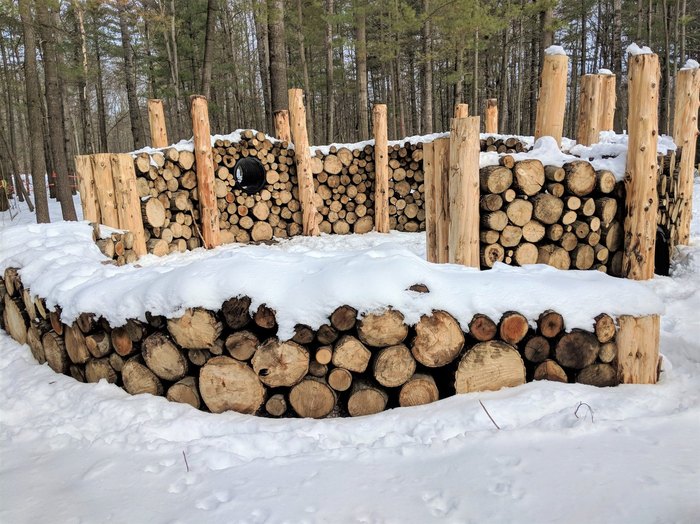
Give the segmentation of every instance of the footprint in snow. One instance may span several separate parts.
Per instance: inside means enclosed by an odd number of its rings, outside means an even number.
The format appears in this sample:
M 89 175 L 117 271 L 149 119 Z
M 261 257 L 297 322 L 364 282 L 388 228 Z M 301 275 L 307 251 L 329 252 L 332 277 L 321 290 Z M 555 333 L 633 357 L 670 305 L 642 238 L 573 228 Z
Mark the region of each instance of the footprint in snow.
M 453 498 L 445 496 L 442 492 L 437 491 L 435 492 L 424 492 L 421 499 L 425 502 L 428 509 L 431 514 L 436 517 L 443 517 L 448 515 L 456 509 L 457 505 L 456 501 Z
M 105 459 L 97 462 L 88 469 L 84 474 L 82 478 L 85 481 L 91 481 L 101 476 L 113 468 L 115 463 L 114 461 L 109 459 Z
M 225 490 L 217 490 L 203 499 L 198 501 L 195 506 L 199 509 L 210 511 L 216 509 L 221 505 L 230 501 L 231 500 L 230 493 Z

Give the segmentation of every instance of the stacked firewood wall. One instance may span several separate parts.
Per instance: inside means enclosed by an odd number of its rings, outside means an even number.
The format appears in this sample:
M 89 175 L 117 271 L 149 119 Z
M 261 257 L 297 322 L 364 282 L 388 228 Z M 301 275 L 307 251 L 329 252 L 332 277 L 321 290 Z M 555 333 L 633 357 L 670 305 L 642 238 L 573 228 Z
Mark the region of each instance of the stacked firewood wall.
M 498 389 L 540 379 L 608 386 L 618 384 L 616 322 L 610 315 L 600 314 L 587 330 L 566 331 L 561 314 L 546 310 L 530 323 L 524 315 L 511 311 L 496 319 L 478 313 L 464 330 L 452 315 L 440 310 L 423 316 L 415 326 L 407 325 L 401 312 L 392 309 L 359 317 L 356 309 L 346 304 L 336 309 L 319 329 L 297 324 L 293 339 L 284 341 L 277 337 L 276 312 L 262 304 L 251 314 L 249 297 L 236 297 L 225 302 L 220 310 L 190 309 L 182 317 L 172 319 L 146 314 L 147 322 L 131 320 L 118 328 L 90 313 L 81 314 L 73 324 L 63 324 L 60 310 L 48 311 L 44 301 L 23 287 L 16 270 L 9 268 L 0 281 L 0 314 L 6 331 L 18 342 L 28 344 L 37 361 L 85 383 L 103 379 L 122 387 L 131 394 L 149 393 L 213 412 L 232 410 L 256 415 L 313 417 L 370 415 L 392 407 L 425 404 L 458 393 Z M 419 292 L 430 292 L 423 284 L 410 288 Z
M 669 248 L 669 254 L 677 244 L 678 238 L 678 228 L 680 215 L 680 211 L 684 203 L 683 198 L 678 191 L 678 186 L 680 171 L 680 164 L 678 160 L 680 157 L 680 150 L 663 156 L 659 154 L 658 158 L 659 170 L 657 190 L 658 190 L 659 205 L 657 223 L 663 232 Z

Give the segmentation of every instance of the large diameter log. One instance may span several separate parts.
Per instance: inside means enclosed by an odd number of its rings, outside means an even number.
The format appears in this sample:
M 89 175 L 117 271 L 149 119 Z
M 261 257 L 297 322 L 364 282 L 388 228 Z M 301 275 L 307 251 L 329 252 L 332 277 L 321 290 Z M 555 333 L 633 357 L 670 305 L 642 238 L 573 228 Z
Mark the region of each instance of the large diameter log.
M 158 198 L 150 197 L 146 202 L 142 202 L 142 213 L 144 220 L 150 227 L 159 228 L 164 226 L 166 218 L 165 208 Z
M 70 363 L 67 353 L 65 349 L 65 345 L 62 337 L 52 330 L 48 332 L 42 337 L 42 341 L 46 360 L 50 368 L 57 373 L 67 373 Z
M 292 408 L 300 417 L 307 418 L 322 418 L 327 416 L 332 412 L 335 407 L 336 401 L 336 396 L 332 389 L 320 379 L 314 377 L 310 377 L 303 380 L 292 388 L 289 394 L 289 400 Z
M 604 363 L 595 363 L 581 370 L 577 376 L 576 382 L 583 384 L 591 385 L 601 387 L 608 387 L 618 385 L 617 373 L 615 369 L 612 365 Z
M 580 330 L 575 330 L 564 335 L 557 344 L 555 350 L 556 359 L 558 363 L 565 367 L 577 369 L 581 369 L 592 364 L 595 361 L 600 349 L 600 344 L 594 334 Z
M 475 344 L 462 358 L 457 369 L 455 377 L 455 387 L 456 393 L 466 393 L 478 391 L 495 391 L 505 387 L 517 386 L 525 383 L 525 367 L 518 351 L 512 346 L 500 341 L 491 341 Z
M 168 330 L 178 345 L 186 349 L 204 349 L 211 348 L 221 333 L 222 329 L 222 325 L 211 312 L 200 308 L 188 309 L 182 317 L 175 319 L 167 319 Z
M 258 347 L 251 361 L 254 370 L 262 383 L 270 387 L 290 387 L 301 381 L 308 372 L 310 359 L 308 351 L 300 345 L 292 341 L 281 342 L 274 336 Z
M 180 380 L 187 374 L 188 368 L 188 362 L 183 354 L 172 342 L 169 338 L 160 333 L 155 333 L 147 337 L 143 342 L 142 351 L 144 360 L 147 366 L 161 379 L 173 382 Z
M 124 389 L 129 393 L 133 395 L 144 393 L 158 396 L 163 394 L 163 386 L 161 382 L 155 374 L 143 364 L 140 358 L 136 357 L 127 361 L 122 368 L 121 373 Z
M 188 376 L 182 379 L 171 386 L 166 393 L 166 398 L 171 401 L 188 404 L 198 410 L 202 404 L 197 385 L 197 381 L 195 377 Z
M 538 365 L 534 372 L 533 380 L 543 380 L 556 381 L 566 383 L 569 381 L 566 373 L 558 363 L 550 359 L 544 361 Z
M 19 298 L 14 299 L 7 293 L 4 298 L 4 325 L 5 329 L 12 338 L 21 345 L 27 342 L 27 332 L 29 324 L 29 319 L 23 307 Z
M 451 362 L 458 356 L 464 345 L 465 339 L 458 322 L 449 314 L 443 311 L 435 311 L 430 315 L 423 315 L 415 327 L 416 335 L 411 344 L 411 351 L 416 361 L 428 367 L 441 367 Z
M 248 414 L 256 413 L 263 403 L 265 395 L 265 389 L 255 372 L 247 365 L 232 358 L 224 356 L 218 356 L 211 359 L 200 369 L 199 382 L 200 395 L 207 407 L 214 413 L 219 413 L 230 410 Z
M 85 378 L 87 383 L 96 383 L 103 379 L 110 383 L 116 383 L 118 377 L 116 372 L 110 363 L 109 358 L 101 358 L 97 359 L 92 359 L 87 362 L 85 366 Z
M 537 159 L 529 159 L 516 162 L 513 170 L 515 186 L 525 195 L 530 196 L 537 194 L 541 191 L 545 181 L 545 174 L 544 167 L 541 161 Z
M 379 384 L 386 387 L 397 387 L 402 385 L 412 377 L 415 372 L 416 367 L 416 363 L 409 350 L 405 345 L 401 344 L 384 348 L 378 353 L 373 365 L 373 375 Z
M 91 358 L 91 355 L 87 347 L 85 337 L 81 330 L 78 327 L 76 323 L 71 326 L 66 326 L 65 331 L 65 347 L 71 361 L 75 364 L 83 364 Z
M 439 399 L 439 392 L 433 377 L 426 374 L 414 374 L 401 388 L 399 395 L 399 405 L 403 407 L 422 405 L 434 402 Z
M 253 356 L 260 342 L 258 338 L 254 333 L 247 331 L 239 331 L 233 333 L 226 338 L 225 343 L 225 347 L 226 349 L 232 357 L 240 361 L 247 361 Z
M 403 314 L 395 310 L 390 309 L 380 313 L 366 314 L 360 321 L 357 328 L 359 339 L 364 343 L 370 346 L 377 347 L 385 347 L 398 344 L 404 341 L 408 333 L 408 327 L 404 322 L 404 318 Z
M 372 385 L 368 381 L 360 380 L 353 384 L 348 402 L 348 412 L 352 417 L 369 415 L 378 413 L 384 410 L 388 401 L 388 396 L 386 392 Z
M 332 362 L 334 366 L 346 369 L 350 371 L 361 373 L 367 369 L 371 356 L 370 352 L 360 340 L 350 335 L 345 335 L 337 342 L 333 350 L 332 358 Z
M 545 54 L 543 61 L 536 112 L 535 139 L 545 136 L 552 136 L 560 146 L 563 130 L 567 93 L 568 56 L 563 55 Z
M 579 197 L 588 195 L 595 189 L 597 180 L 595 171 L 589 162 L 582 160 L 577 160 L 563 165 L 566 175 L 565 180 L 565 184 L 569 192 Z

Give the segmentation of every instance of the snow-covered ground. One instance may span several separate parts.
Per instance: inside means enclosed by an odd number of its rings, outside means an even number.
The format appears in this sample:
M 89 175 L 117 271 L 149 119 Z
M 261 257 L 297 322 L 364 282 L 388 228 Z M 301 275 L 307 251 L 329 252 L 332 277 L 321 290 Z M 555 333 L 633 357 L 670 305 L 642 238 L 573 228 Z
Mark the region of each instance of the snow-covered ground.
M 305 420 L 271 420 L 231 413 L 212 415 L 150 396 L 130 396 L 114 385 L 84 385 L 36 364 L 28 351 L 0 332 L 0 523 L 43 523 L 310 522 L 424 523 L 433 522 L 517 522 L 616 523 L 697 522 L 700 514 L 700 236 L 700 184 L 696 184 L 693 244 L 679 253 L 672 277 L 659 277 L 644 285 L 666 304 L 661 343 L 666 366 L 659 385 L 606 388 L 539 382 L 496 392 L 460 395 L 427 406 L 397 409 L 361 419 Z M 1 228 L 32 220 L 26 211 L 11 222 L 0 214 Z M 501 430 L 490 421 L 478 401 L 482 401 Z

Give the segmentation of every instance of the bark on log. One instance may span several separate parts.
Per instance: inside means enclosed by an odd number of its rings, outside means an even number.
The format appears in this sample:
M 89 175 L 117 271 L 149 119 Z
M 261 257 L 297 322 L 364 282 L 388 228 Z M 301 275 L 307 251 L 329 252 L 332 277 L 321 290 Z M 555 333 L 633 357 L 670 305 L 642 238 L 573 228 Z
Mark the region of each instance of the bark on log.
M 547 310 L 540 315 L 537 322 L 539 331 L 541 335 L 547 338 L 556 338 L 564 329 L 564 324 L 563 317 L 558 313 L 551 310 Z
M 540 194 L 535 196 L 532 200 L 534 204 L 533 211 L 533 216 L 542 223 L 548 225 L 555 224 L 561 217 L 564 207 L 564 203 L 560 198 L 547 194 Z
M 64 374 L 68 372 L 70 362 L 65 347 L 62 337 L 52 330 L 45 334 L 42 339 L 46 360 L 49 366 L 54 372 Z
M 14 340 L 20 344 L 26 343 L 27 339 L 27 332 L 29 324 L 29 319 L 24 309 L 21 304 L 21 299 L 17 298 L 12 298 L 8 293 L 4 299 L 4 311 L 3 313 L 5 329 Z
M 615 369 L 612 365 L 604 363 L 596 363 L 582 369 L 575 380 L 579 383 L 600 387 L 608 387 L 618 385 L 617 373 Z
M 499 323 L 499 335 L 500 339 L 509 344 L 515 345 L 524 339 L 528 332 L 529 327 L 527 319 L 519 313 L 511 311 L 503 314 Z
M 142 350 L 142 354 L 147 367 L 156 374 L 159 378 L 172 382 L 178 381 L 186 375 L 188 370 L 188 363 L 182 352 L 177 348 L 169 338 L 160 333 L 155 333 L 144 339 Z
M 331 370 L 328 376 L 328 383 L 333 390 L 337 391 L 342 392 L 348 390 L 352 384 L 353 378 L 351 372 L 343 368 L 338 367 Z
M 604 363 L 610 363 L 614 361 L 617 356 L 617 343 L 613 342 L 602 343 L 598 356 L 599 360 Z
M 615 337 L 616 331 L 616 326 L 613 318 L 605 313 L 598 315 L 595 319 L 594 330 L 599 342 L 604 343 L 610 342 Z
M 477 314 L 476 313 L 469 324 L 469 332 L 472 337 L 481 342 L 486 342 L 492 340 L 495 336 L 498 330 L 496 323 L 487 316 L 482 314 Z
M 595 189 L 597 180 L 596 173 L 590 163 L 584 160 L 577 160 L 563 165 L 563 168 L 566 174 L 565 183 L 568 191 L 579 197 L 588 195 Z
M 142 360 L 138 357 L 134 357 L 124 363 L 121 374 L 124 389 L 129 393 L 133 395 L 144 393 L 159 396 L 163 394 L 163 386 L 161 382 L 155 374 L 143 364 Z
M 331 324 L 333 327 L 339 331 L 348 331 L 354 328 L 357 320 L 357 310 L 350 306 L 344 305 L 337 308 L 332 314 L 330 318 Z
M 73 324 L 72 326 L 66 326 L 65 331 L 65 348 L 71 361 L 75 364 L 83 364 L 91 359 L 91 355 L 87 347 L 84 335 L 77 325 Z
M 430 315 L 423 315 L 415 327 L 416 335 L 411 344 L 411 351 L 416 361 L 428 367 L 440 367 L 450 363 L 458 356 L 464 345 L 465 339 L 458 322 L 449 314 L 443 311 L 435 311 Z
M 85 378 L 88 383 L 96 383 L 103 379 L 110 383 L 117 383 L 118 375 L 110 363 L 109 358 L 99 358 L 97 359 L 92 359 L 87 362 L 85 366 Z
M 488 167 L 481 168 L 479 174 L 481 190 L 485 193 L 500 194 L 507 190 L 513 182 L 513 172 L 508 168 L 500 166 L 486 166 Z
M 287 403 L 285 398 L 283 394 L 275 394 L 268 399 L 265 404 L 265 409 L 268 414 L 274 417 L 280 417 L 284 415 L 287 411 Z
M 477 391 L 495 391 L 505 387 L 517 386 L 525 383 L 525 366 L 517 350 L 512 346 L 500 341 L 490 341 L 476 344 L 461 358 L 455 377 L 455 387 L 456 393 L 467 393 Z
M 247 365 L 229 357 L 219 356 L 211 359 L 200 369 L 199 382 L 200 396 L 211 412 L 218 413 L 229 410 L 247 414 L 252 414 L 258 411 L 264 400 L 265 394 L 265 389 L 255 372 Z
M 524 350 L 524 354 L 527 360 L 531 362 L 538 363 L 545 361 L 549 357 L 551 349 L 549 341 L 544 336 L 535 336 L 526 343 Z
M 222 314 L 226 325 L 232 329 L 237 330 L 246 326 L 251 320 L 249 312 L 251 301 L 249 297 L 243 296 L 245 297 L 235 297 L 228 300 L 222 305 Z
M 528 196 L 533 196 L 541 191 L 545 181 L 545 176 L 544 167 L 541 161 L 536 159 L 529 159 L 516 162 L 513 170 L 515 186 L 524 194 Z
M 555 349 L 556 360 L 563 366 L 576 369 L 582 369 L 590 365 L 595 361 L 600 349 L 600 344 L 594 334 L 585 331 L 577 330 L 571 332 L 564 335 L 559 341 Z

